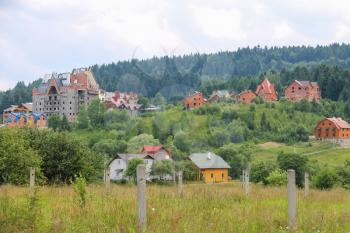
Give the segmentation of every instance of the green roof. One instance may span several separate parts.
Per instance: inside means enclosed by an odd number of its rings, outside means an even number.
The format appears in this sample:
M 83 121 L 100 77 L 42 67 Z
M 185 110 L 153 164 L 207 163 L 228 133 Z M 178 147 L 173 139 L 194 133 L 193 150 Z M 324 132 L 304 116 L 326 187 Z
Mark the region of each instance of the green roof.
M 198 168 L 202 169 L 206 169 L 225 168 L 230 168 L 230 166 L 219 156 L 211 152 L 206 152 L 208 153 L 195 153 L 190 155 L 190 159 Z

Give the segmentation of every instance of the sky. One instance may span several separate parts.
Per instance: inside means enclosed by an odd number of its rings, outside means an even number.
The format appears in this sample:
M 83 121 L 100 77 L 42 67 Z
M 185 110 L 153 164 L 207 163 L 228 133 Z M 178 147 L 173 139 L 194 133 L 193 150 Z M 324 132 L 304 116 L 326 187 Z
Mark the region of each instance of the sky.
M 108 63 L 137 58 L 141 59 L 157 56 L 186 54 L 199 52 L 206 53 L 227 50 L 235 50 L 240 47 L 260 45 L 265 46 L 304 45 L 324 45 L 336 42 L 350 43 L 350 1 L 346 0 L 146 0 L 5 0 L 0 0 L 0 90 L 11 88 L 19 81 L 31 82 L 50 72 L 70 72 L 73 68 L 86 67 L 91 65 Z

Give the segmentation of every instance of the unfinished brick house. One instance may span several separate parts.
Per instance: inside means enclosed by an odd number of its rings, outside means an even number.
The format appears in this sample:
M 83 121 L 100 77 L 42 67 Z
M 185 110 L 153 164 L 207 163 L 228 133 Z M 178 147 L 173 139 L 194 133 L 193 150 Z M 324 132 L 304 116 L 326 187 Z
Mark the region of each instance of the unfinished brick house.
M 197 92 L 197 91 L 192 94 L 191 94 L 184 98 L 183 102 L 185 109 L 191 109 L 203 106 L 205 104 L 205 100 L 203 94 L 201 92 Z
M 55 73 L 44 76 L 44 81 L 38 88 L 34 88 L 32 92 L 33 102 L 33 113 L 45 113 L 49 117 L 55 114 L 62 116 L 66 116 L 70 122 L 74 122 L 76 120 L 79 110 L 82 106 L 86 106 L 93 100 L 99 98 L 99 87 L 91 71 L 87 69 L 82 68 L 80 69 L 75 69 L 70 73 L 65 73 L 59 74 Z
M 236 95 L 236 99 L 238 103 L 248 104 L 252 102 L 257 95 L 252 91 L 250 90 L 246 90 L 240 93 L 241 94 Z
M 303 99 L 307 100 L 308 101 L 314 101 L 312 100 L 319 101 L 321 98 L 321 92 L 319 84 L 317 82 L 303 81 L 294 80 L 289 86 L 285 88 L 284 93 L 285 97 L 289 100 L 293 102 L 297 102 Z
M 275 85 L 270 83 L 268 79 L 265 78 L 260 85 L 258 85 L 256 90 L 255 93 L 258 96 L 262 97 L 265 101 L 270 102 L 277 101 L 278 99 L 277 94 L 275 90 Z
M 350 124 L 342 119 L 333 117 L 334 118 L 326 118 L 319 122 L 315 128 L 314 133 L 316 139 L 321 140 L 327 139 L 331 139 L 339 141 L 346 140 L 350 139 Z

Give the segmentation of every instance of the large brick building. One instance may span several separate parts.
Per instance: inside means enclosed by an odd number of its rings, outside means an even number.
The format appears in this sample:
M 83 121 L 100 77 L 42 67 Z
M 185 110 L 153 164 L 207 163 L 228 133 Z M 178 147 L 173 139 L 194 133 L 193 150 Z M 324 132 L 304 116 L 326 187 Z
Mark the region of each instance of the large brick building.
M 326 118 L 319 122 L 315 128 L 314 133 L 315 138 L 319 140 L 326 139 L 335 139 L 337 140 L 350 139 L 350 124 L 342 119 L 333 117 L 334 118 Z
M 268 79 L 264 79 L 261 84 L 257 86 L 257 88 L 255 92 L 256 95 L 262 97 L 265 101 L 270 102 L 277 101 L 278 99 L 277 94 L 275 89 L 275 85 L 270 83 Z
M 75 69 L 70 73 L 66 73 L 58 74 L 54 73 L 46 76 L 43 83 L 38 88 L 34 88 L 32 92 L 33 102 L 33 113 L 45 113 L 49 117 L 54 114 L 57 114 L 61 116 L 66 116 L 70 122 L 74 122 L 76 120 L 79 110 L 82 106 L 86 106 L 94 99 L 99 99 L 99 87 L 91 71 L 87 69 Z
M 204 105 L 205 104 L 205 100 L 203 94 L 200 92 L 194 92 L 194 93 L 189 95 L 186 97 L 185 98 L 183 102 L 185 109 L 190 109 L 200 107 Z
M 307 100 L 308 101 L 314 101 L 312 100 L 319 101 L 321 98 L 321 93 L 319 84 L 317 82 L 303 81 L 294 80 L 289 86 L 285 88 L 284 93 L 285 97 L 289 100 L 295 102 L 297 102 L 303 99 Z

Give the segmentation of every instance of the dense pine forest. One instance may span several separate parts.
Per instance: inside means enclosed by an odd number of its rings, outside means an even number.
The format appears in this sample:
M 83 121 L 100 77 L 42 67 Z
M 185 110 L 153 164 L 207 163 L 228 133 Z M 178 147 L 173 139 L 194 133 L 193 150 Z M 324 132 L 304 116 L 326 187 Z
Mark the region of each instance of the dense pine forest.
M 209 95 L 213 89 L 229 89 L 237 92 L 247 88 L 254 89 L 263 76 L 267 76 L 277 86 L 277 90 L 281 96 L 283 87 L 293 79 L 318 81 L 322 89 L 322 97 L 334 100 L 348 100 L 350 91 L 350 74 L 348 70 L 350 66 L 350 44 L 333 44 L 326 46 L 309 47 L 303 46 L 281 47 L 265 47 L 241 48 L 236 51 L 228 51 L 211 54 L 194 54 L 181 56 L 154 58 L 143 60 L 133 59 L 129 61 L 122 61 L 115 63 L 91 66 L 100 87 L 108 91 L 120 90 L 125 91 L 133 91 L 148 97 L 153 97 L 158 93 L 162 94 L 168 101 L 175 101 L 180 99 L 190 91 L 198 89 Z M 12 104 L 31 101 L 31 89 L 39 84 L 41 80 L 37 80 L 27 85 L 20 81 L 13 89 L 0 93 L 0 111 Z

